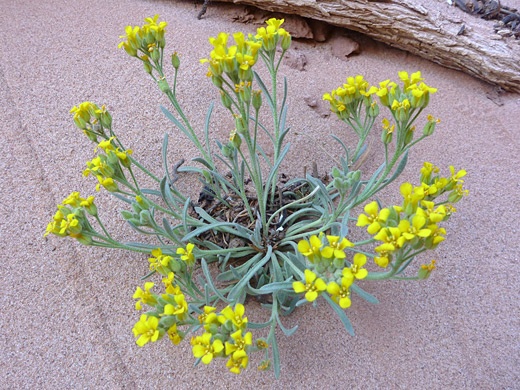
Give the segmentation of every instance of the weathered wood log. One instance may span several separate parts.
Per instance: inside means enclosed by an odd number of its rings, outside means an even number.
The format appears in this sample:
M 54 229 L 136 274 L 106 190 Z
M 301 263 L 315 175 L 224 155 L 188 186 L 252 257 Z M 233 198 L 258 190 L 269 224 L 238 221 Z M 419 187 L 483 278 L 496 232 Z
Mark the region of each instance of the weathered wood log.
M 378 1 L 356 0 L 216 0 L 252 6 L 269 11 L 286 13 L 323 21 L 338 26 L 361 32 L 375 39 L 422 57 L 447 67 L 463 71 L 478 78 L 499 86 L 506 90 L 520 92 L 520 41 L 510 38 L 504 38 L 494 35 L 493 22 L 475 18 L 443 2 L 432 0 L 384 0 Z

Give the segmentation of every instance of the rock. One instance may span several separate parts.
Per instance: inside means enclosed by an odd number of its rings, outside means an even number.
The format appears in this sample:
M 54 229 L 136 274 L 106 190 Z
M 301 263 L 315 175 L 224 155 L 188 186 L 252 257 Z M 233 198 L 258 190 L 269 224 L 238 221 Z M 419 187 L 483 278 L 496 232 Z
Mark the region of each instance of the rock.
M 309 107 L 314 108 L 318 106 L 317 100 L 314 98 L 310 96 L 303 97 L 305 102 Z
M 285 20 L 282 26 L 285 30 L 289 31 L 292 37 L 294 38 L 313 39 L 314 36 L 310 26 L 305 19 L 299 16 L 295 15 L 282 15 L 279 17 L 285 19 Z
M 307 63 L 307 59 L 305 55 L 302 53 L 298 51 L 290 49 L 286 53 L 284 59 L 284 63 L 288 66 L 292 68 L 296 69 L 300 71 L 304 71 Z
M 312 19 L 306 20 L 312 31 L 313 39 L 317 42 L 324 42 L 328 40 L 331 34 L 332 30 L 332 26 L 327 23 Z
M 330 43 L 331 41 L 331 48 L 332 54 L 336 57 L 346 61 L 348 56 L 359 53 L 360 49 L 359 44 L 355 41 L 341 34 L 337 34 L 332 37 Z

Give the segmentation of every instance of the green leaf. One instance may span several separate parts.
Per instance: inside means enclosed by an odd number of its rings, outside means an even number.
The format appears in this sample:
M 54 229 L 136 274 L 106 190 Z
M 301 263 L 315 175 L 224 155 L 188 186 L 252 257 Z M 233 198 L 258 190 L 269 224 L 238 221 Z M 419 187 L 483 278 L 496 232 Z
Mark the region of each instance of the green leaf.
M 370 179 L 367 183 L 362 193 L 361 192 L 361 197 L 362 197 L 371 191 L 372 188 L 371 188 L 386 165 L 384 162 L 374 173 Z
M 169 174 L 169 172 L 167 160 L 167 155 L 168 139 L 168 135 L 166 132 L 163 139 L 162 150 L 162 156 L 164 169 L 166 173 L 167 179 L 168 177 L 168 183 L 171 183 L 171 178 Z
M 276 315 L 276 318 L 277 322 L 285 335 L 288 337 L 292 336 L 298 328 L 298 325 L 290 329 L 286 329 L 283 325 L 278 315 Z
M 209 135 L 209 126 L 210 120 L 214 105 L 214 102 L 211 102 L 210 106 L 209 106 L 204 126 L 204 130 L 206 147 L 208 152 L 208 156 L 212 159 L 212 154 L 210 146 Z M 213 169 L 214 167 L 210 168 Z
M 166 176 L 164 176 L 160 183 L 160 186 L 161 196 L 168 207 L 174 214 L 177 214 L 176 210 L 177 208 L 176 202 L 171 193 L 168 182 Z
M 262 294 L 266 294 L 276 292 L 282 290 L 292 290 L 292 276 L 291 278 L 283 282 L 276 282 L 268 284 L 266 284 L 259 289 L 258 289 Z
M 327 294 L 322 294 L 322 295 L 329 304 L 334 310 L 340 318 L 347 331 L 350 335 L 354 336 L 354 330 L 351 323 L 346 314 L 341 307 L 334 302 Z
M 271 184 L 277 172 L 280 165 L 288 151 L 290 146 L 289 142 L 282 151 L 279 156 L 278 159 L 275 163 L 271 170 L 264 187 L 265 188 L 267 189 L 271 187 Z M 268 196 L 269 196 L 269 191 L 265 191 L 263 202 L 264 200 L 264 205 L 266 205 Z
M 388 181 L 386 181 L 384 185 L 383 185 L 378 189 L 380 190 L 385 187 L 396 179 L 403 171 L 406 166 L 408 158 L 408 151 L 410 150 L 407 150 L 401 160 L 396 170 Z
M 223 296 L 214 284 L 206 261 L 203 257 L 201 260 L 201 267 L 209 287 L 210 287 L 218 298 L 227 303 L 233 302 L 230 300 Z
M 191 202 L 190 198 L 188 197 L 185 202 L 183 210 L 183 216 L 182 220 L 184 229 L 184 232 L 188 232 L 189 231 L 187 223 L 188 217 L 188 209 Z M 189 240 L 189 239 L 185 237 L 182 241 L 184 241 Z
M 287 110 L 286 104 L 287 94 L 287 79 L 284 75 L 284 86 L 282 104 L 281 104 L 279 120 L 280 126 L 278 127 L 282 129 L 285 127 L 285 123 Z M 280 143 L 281 145 L 281 140 Z
M 275 109 L 273 101 L 271 96 L 267 88 L 261 78 L 258 74 L 257 72 L 253 71 L 256 80 L 270 107 L 272 111 L 275 115 L 279 115 L 275 112 Z
M 191 161 L 198 162 L 205 166 L 207 168 L 211 170 L 213 168 L 204 158 L 200 157 L 195 157 L 197 158 L 192 158 Z
M 272 247 L 268 245 L 268 249 L 266 255 L 251 268 L 241 279 L 233 288 L 228 295 L 229 299 L 234 300 L 238 298 L 245 286 L 254 275 L 270 260 L 272 251 Z
M 351 285 L 352 290 L 362 298 L 368 302 L 370 303 L 377 304 L 379 303 L 378 299 L 374 296 L 368 293 L 355 284 Z
M 111 192 L 112 195 L 121 200 L 129 204 L 131 204 L 135 202 L 129 199 L 124 196 L 114 192 Z
M 272 337 L 270 337 L 268 341 L 272 349 L 273 357 L 273 364 L 275 376 L 276 379 L 278 379 L 280 375 L 280 361 L 278 348 L 276 338 L 276 336 L 274 332 L 272 332 Z
M 193 138 L 192 134 L 186 130 L 186 129 L 173 115 L 170 111 L 161 105 L 160 107 L 162 111 L 168 119 L 178 127 L 194 144 L 196 144 L 195 140 Z
M 254 329 L 262 329 L 270 325 L 271 325 L 272 321 L 268 321 L 270 322 L 261 323 L 257 323 L 249 322 L 247 324 L 247 328 Z

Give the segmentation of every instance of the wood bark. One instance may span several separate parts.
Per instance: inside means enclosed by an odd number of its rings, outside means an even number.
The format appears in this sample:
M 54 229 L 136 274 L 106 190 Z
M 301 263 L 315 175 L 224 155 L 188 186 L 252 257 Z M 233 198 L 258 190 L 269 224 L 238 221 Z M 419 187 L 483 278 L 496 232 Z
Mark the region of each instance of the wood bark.
M 431 0 L 384 0 L 378 1 L 356 0 L 216 0 L 251 6 L 270 11 L 296 15 L 321 21 L 363 33 L 377 40 L 407 51 L 447 67 L 459 70 L 501 87 L 506 90 L 520 92 L 520 42 L 512 38 L 500 38 L 493 34 L 493 21 L 485 21 L 451 7 L 447 3 Z M 463 23 L 466 27 L 464 33 L 459 35 Z

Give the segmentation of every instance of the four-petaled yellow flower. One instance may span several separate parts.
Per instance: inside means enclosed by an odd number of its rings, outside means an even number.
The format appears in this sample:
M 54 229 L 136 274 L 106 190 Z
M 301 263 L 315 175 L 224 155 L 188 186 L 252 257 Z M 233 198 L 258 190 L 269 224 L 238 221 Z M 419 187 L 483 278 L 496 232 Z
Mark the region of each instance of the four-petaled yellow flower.
M 321 252 L 322 256 L 326 258 L 331 258 L 334 256 L 335 258 L 342 259 L 347 256 L 343 250 L 347 247 L 352 247 L 355 245 L 345 238 L 340 239 L 340 236 L 335 236 L 327 235 L 326 237 L 329 243 L 330 247 L 325 247 Z
M 181 260 L 185 261 L 189 266 L 193 265 L 195 261 L 195 257 L 192 251 L 194 247 L 194 244 L 190 243 L 188 243 L 186 247 L 186 249 L 182 248 L 178 248 L 177 250 L 177 254 L 181 254 Z
M 225 355 L 232 355 L 234 360 L 238 360 L 242 355 L 242 351 L 246 353 L 248 345 L 252 345 L 252 332 L 247 332 L 243 338 L 241 329 L 240 329 L 230 335 L 234 341 L 234 345 L 226 341 L 225 346 Z
M 171 340 L 174 345 L 178 345 L 182 340 L 182 338 L 179 334 L 177 330 L 177 325 L 175 322 L 169 329 L 167 332 L 168 335 L 170 340 Z
M 205 306 L 204 307 L 204 312 L 199 315 L 198 317 L 200 324 L 203 324 L 211 313 L 215 311 L 216 309 L 215 307 Z
M 137 287 L 136 291 L 133 296 L 134 299 L 138 299 L 140 300 L 136 302 L 135 307 L 138 311 L 142 309 L 142 304 L 147 304 L 152 306 L 156 304 L 157 302 L 156 298 L 150 292 L 151 288 L 154 286 L 154 282 L 146 282 L 145 285 L 145 291 L 144 291 L 139 287 Z
M 305 297 L 310 303 L 315 300 L 321 292 L 326 290 L 327 286 L 325 282 L 321 278 L 317 278 L 316 274 L 306 268 L 305 273 L 305 284 L 299 281 L 293 282 L 293 288 L 296 293 L 301 293 L 306 292 Z
M 159 321 L 158 318 L 152 316 L 148 318 L 146 314 L 143 314 L 132 330 L 134 334 L 134 338 L 140 336 L 135 342 L 141 347 L 150 341 L 154 342 L 158 339 L 159 335 L 158 326 Z
M 420 237 L 424 238 L 429 236 L 431 232 L 429 229 L 423 229 L 423 227 L 426 223 L 425 217 L 419 214 L 417 214 L 413 217 L 411 225 L 409 220 L 403 220 L 400 222 L 398 227 L 401 232 L 401 235 L 408 241 L 412 240 L 416 237 Z
M 364 210 L 367 215 L 363 214 L 360 214 L 356 225 L 360 227 L 368 225 L 367 232 L 372 235 L 377 233 L 381 228 L 383 223 L 385 223 L 390 213 L 390 210 L 385 208 L 378 212 L 378 206 L 376 200 L 364 206 Z
M 350 274 L 345 274 L 341 280 L 341 286 L 334 282 L 330 282 L 327 287 L 327 292 L 331 294 L 331 298 L 343 308 L 347 308 L 351 305 L 350 294 L 350 287 L 353 283 L 354 277 Z
M 198 337 L 194 340 L 192 340 L 192 344 L 195 344 L 192 349 L 193 353 L 196 358 L 202 358 L 202 362 L 205 364 L 209 364 L 212 360 L 215 355 L 221 352 L 225 348 L 221 340 L 215 339 L 212 344 L 211 341 L 212 335 L 209 333 L 204 333 L 202 336 Z
M 188 311 L 188 307 L 187 303 L 183 294 L 179 294 L 174 296 L 174 299 L 176 303 L 176 305 L 168 304 L 164 307 L 164 311 L 163 315 L 176 315 L 179 320 L 181 320 L 185 318 L 186 314 Z
M 368 274 L 366 269 L 362 268 L 366 263 L 367 259 L 365 255 L 357 252 L 353 259 L 353 263 L 350 268 L 344 268 L 342 273 L 344 277 L 352 278 L 352 281 L 354 278 L 359 279 L 364 279 Z
M 234 325 L 235 325 L 237 329 L 246 329 L 248 320 L 247 317 L 243 317 L 245 312 L 245 309 L 243 305 L 239 303 L 237 303 L 234 311 L 229 305 L 221 311 L 223 317 L 219 318 L 219 321 L 224 322 L 227 320 L 231 320 Z
M 226 367 L 229 367 L 231 372 L 236 374 L 240 374 L 242 369 L 246 368 L 248 364 L 248 357 L 245 351 L 241 350 L 236 353 L 236 357 L 234 353 L 230 358 L 226 364 Z
M 315 256 L 319 257 L 321 254 L 320 250 L 322 246 L 322 242 L 318 236 L 314 235 L 310 237 L 309 241 L 305 240 L 298 241 L 298 251 L 308 258 L 312 264 Z

